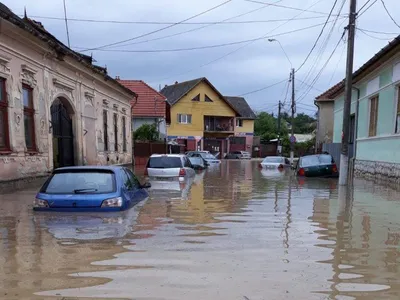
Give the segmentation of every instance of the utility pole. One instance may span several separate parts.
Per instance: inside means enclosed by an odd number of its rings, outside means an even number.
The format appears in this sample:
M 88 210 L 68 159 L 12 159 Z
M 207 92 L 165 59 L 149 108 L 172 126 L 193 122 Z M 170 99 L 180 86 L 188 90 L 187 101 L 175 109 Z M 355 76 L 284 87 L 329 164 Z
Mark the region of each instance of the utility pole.
M 356 11 L 356 0 L 350 0 L 350 6 L 349 23 L 347 28 L 348 32 L 347 55 L 346 71 L 345 86 L 345 97 L 343 115 L 342 138 L 340 164 L 339 181 L 339 185 L 347 185 L 348 181 L 349 163 L 348 148 L 350 128 L 349 129 L 351 107 L 352 89 L 352 79 L 353 69 L 354 49 L 355 31 Z
M 278 141 L 277 154 L 280 155 L 281 153 L 280 147 L 281 143 L 281 101 L 279 101 L 278 108 Z
M 293 164 L 294 156 L 294 147 L 295 141 L 293 140 L 294 138 L 294 124 L 295 104 L 295 70 L 296 69 L 292 68 L 291 76 L 292 86 L 292 95 L 291 114 L 291 130 L 290 149 L 290 160 L 291 164 Z

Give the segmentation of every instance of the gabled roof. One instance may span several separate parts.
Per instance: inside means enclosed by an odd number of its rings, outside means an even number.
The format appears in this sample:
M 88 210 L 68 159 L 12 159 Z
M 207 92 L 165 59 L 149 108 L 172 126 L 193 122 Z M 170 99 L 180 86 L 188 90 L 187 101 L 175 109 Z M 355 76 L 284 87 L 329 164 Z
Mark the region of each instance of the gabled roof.
M 400 35 L 399 35 L 377 53 L 361 67 L 353 73 L 352 78 L 353 83 L 355 83 L 364 77 L 366 73 L 373 71 L 377 68 L 382 64 L 382 60 L 385 60 L 396 54 L 400 51 Z M 345 81 L 343 80 L 337 84 L 326 91 L 322 94 L 316 97 L 316 102 L 323 101 L 332 101 L 335 97 L 343 92 L 345 87 Z
M 109 76 L 106 69 L 92 64 L 93 60 L 91 56 L 84 55 L 74 51 L 66 46 L 46 30 L 41 23 L 26 17 L 22 18 L 19 17 L 15 14 L 6 6 L 0 2 L 0 18 L 18 27 L 42 41 L 46 43 L 57 54 L 57 58 L 62 61 L 64 56 L 68 56 L 90 69 L 103 77 L 105 81 L 111 81 L 116 87 L 133 96 L 137 96 L 132 91 L 119 84 L 116 80 Z
M 132 107 L 132 116 L 143 117 L 165 117 L 166 113 L 166 97 L 158 92 L 147 84 L 141 80 L 125 80 L 117 79 L 117 81 L 127 88 L 134 92 L 138 95 L 137 98 L 131 101 Z
M 202 82 L 204 82 L 208 85 L 218 94 L 220 98 L 228 104 L 235 112 L 239 114 L 239 113 L 225 98 L 209 81 L 206 77 L 203 77 L 192 80 L 165 86 L 160 92 L 166 97 L 168 102 L 171 106 L 175 104 L 195 87 Z
M 230 96 L 225 96 L 225 98 L 238 112 L 241 118 L 253 120 L 257 118 L 255 114 L 248 104 L 246 100 L 242 97 Z

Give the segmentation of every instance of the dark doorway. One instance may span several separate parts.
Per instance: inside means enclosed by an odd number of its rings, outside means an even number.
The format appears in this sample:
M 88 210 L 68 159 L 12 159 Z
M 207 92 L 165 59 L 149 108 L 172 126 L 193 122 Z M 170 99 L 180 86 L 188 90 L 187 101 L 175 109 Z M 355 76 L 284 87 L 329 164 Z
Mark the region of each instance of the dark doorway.
M 67 109 L 63 103 L 60 99 L 56 99 L 53 103 L 51 107 L 51 119 L 53 138 L 53 162 L 54 168 L 69 166 L 74 166 L 74 148 L 73 131 L 72 120 L 69 113 Z

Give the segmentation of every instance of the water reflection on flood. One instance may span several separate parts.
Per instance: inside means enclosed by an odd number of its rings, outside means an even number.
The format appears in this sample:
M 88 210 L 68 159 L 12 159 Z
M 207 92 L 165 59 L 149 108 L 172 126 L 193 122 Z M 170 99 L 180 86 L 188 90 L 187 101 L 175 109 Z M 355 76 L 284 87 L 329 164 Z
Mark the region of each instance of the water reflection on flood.
M 32 213 L 30 205 L 34 191 L 0 196 L 0 268 L 5 271 L 0 273 L 0 299 L 41 299 L 43 295 L 56 297 L 83 297 L 121 299 L 353 299 L 400 299 L 400 274 L 398 265 L 400 234 L 400 195 L 396 191 L 361 180 L 354 181 L 354 189 L 339 189 L 336 180 L 302 179 L 290 176 L 291 171 L 259 170 L 255 162 L 243 161 L 228 161 L 217 167 L 198 174 L 187 186 L 155 187 L 151 190 L 149 199 L 133 210 L 116 215 L 61 215 Z

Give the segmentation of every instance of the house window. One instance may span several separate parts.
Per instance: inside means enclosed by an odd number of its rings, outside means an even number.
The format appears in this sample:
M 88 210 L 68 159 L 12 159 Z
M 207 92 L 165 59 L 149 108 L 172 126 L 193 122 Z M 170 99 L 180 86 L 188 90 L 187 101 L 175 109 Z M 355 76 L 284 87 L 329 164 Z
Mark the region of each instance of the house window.
M 205 95 L 205 102 L 213 102 L 213 100 L 209 97 L 207 96 L 209 95 Z
M 200 101 L 200 94 L 196 95 L 193 99 L 192 97 L 192 101 L 198 101 L 196 102 Z
M 35 111 L 33 105 L 33 89 L 27 85 L 23 85 L 22 88 L 23 99 L 24 111 L 24 120 L 25 138 L 25 142 L 27 150 L 32 152 L 36 152 L 35 132 L 34 115 Z
M 114 135 L 114 151 L 118 152 L 118 121 L 117 123 L 118 117 L 116 113 L 114 113 L 113 115 L 113 119 Z
M 108 125 L 107 114 L 107 110 L 103 110 L 103 131 L 104 147 L 104 151 L 108 151 Z
M 243 127 L 243 119 L 236 119 L 236 127 Z
M 379 96 L 376 96 L 370 99 L 370 111 L 369 130 L 369 136 L 371 137 L 376 136 L 377 132 L 378 111 Z
M 396 134 L 400 133 L 400 87 L 398 87 L 397 96 L 397 101 L 396 118 L 396 123 L 395 132 Z
M 192 115 L 190 114 L 178 114 L 177 117 L 177 122 L 181 124 L 191 124 L 192 122 Z
M 127 151 L 127 147 L 126 130 L 126 118 L 124 117 L 122 117 L 122 128 L 123 144 L 123 152 L 126 152 Z
M 9 139 L 8 118 L 8 110 L 7 112 L 8 104 L 6 92 L 6 80 L 2 78 L 0 78 L 0 151 L 8 151 L 10 150 Z

